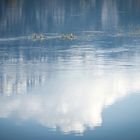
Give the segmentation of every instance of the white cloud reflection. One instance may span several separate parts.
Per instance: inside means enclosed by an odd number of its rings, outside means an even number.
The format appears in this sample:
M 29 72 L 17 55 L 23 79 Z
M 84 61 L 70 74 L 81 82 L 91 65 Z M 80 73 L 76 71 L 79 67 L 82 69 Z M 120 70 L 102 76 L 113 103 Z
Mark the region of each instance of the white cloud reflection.
M 5 118 L 13 116 L 19 119 L 24 120 L 28 120 L 32 119 L 44 126 L 51 128 L 59 128 L 62 132 L 67 133 L 73 131 L 76 133 L 83 133 L 87 127 L 92 128 L 99 126 L 101 126 L 102 122 L 102 114 L 103 110 L 106 106 L 111 105 L 119 99 L 129 94 L 129 93 L 136 92 L 140 90 L 140 78 L 139 80 L 140 74 L 137 72 L 131 71 L 118 71 L 116 68 L 107 73 L 107 71 L 103 71 L 99 73 L 94 74 L 94 71 L 91 75 L 91 70 L 89 73 L 79 72 L 81 73 L 74 71 L 72 75 L 70 71 L 65 72 L 61 75 L 62 74 L 54 75 L 55 79 L 50 80 L 47 85 L 42 86 L 39 90 L 39 88 L 31 92 L 41 93 L 39 94 L 34 94 L 30 93 L 29 95 L 23 96 L 8 97 L 4 97 L 0 99 L 0 117 Z

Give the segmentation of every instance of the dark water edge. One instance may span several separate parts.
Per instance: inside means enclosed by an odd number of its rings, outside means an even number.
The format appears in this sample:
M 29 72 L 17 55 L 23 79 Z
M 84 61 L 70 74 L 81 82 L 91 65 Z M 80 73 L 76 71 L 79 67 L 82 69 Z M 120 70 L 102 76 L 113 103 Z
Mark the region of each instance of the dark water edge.
M 8 36 L 12 37 L 28 35 L 35 32 L 38 33 L 61 33 L 87 31 L 102 31 L 107 30 L 112 32 L 116 30 L 124 30 L 128 31 L 132 29 L 136 29 L 139 28 L 139 0 L 122 0 L 124 1 L 119 0 L 115 1 L 109 0 L 78 0 L 76 1 L 72 0 L 68 1 L 64 0 L 46 0 L 48 1 L 40 0 L 39 2 L 35 0 L 30 1 L 26 0 L 1 0 L 0 9 L 0 18 L 1 22 L 0 27 L 0 36 L 3 37 L 8 37 Z

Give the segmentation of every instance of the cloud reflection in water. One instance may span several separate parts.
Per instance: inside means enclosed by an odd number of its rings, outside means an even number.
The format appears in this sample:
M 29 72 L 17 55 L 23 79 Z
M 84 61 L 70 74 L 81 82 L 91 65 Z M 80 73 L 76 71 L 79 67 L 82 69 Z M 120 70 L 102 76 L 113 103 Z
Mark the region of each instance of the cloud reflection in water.
M 17 1 L 15 4 L 15 8 L 10 8 L 11 1 L 4 2 L 0 5 L 1 9 L 0 37 L 30 35 L 34 32 L 45 33 L 60 33 L 64 32 L 82 31 L 80 40 L 78 42 L 79 46 L 69 46 L 62 43 L 60 46 L 51 46 L 39 47 L 26 45 L 22 47 L 13 43 L 4 47 L 4 44 L 0 49 L 0 65 L 0 94 L 4 94 L 0 98 L 0 118 L 5 118 L 14 117 L 20 120 L 33 120 L 42 125 L 54 129 L 59 128 L 62 132 L 67 133 L 73 132 L 78 133 L 83 133 L 87 127 L 91 129 L 102 125 L 102 113 L 105 107 L 111 105 L 120 99 L 134 92 L 140 91 L 140 79 L 139 66 L 140 62 L 139 35 L 139 1 L 137 0 L 130 0 L 131 5 L 128 6 L 126 0 L 121 1 L 107 0 L 100 1 L 96 0 L 90 0 L 65 1 L 48 0 L 39 2 L 34 1 L 34 3 L 26 1 Z M 125 28 L 129 27 L 127 32 L 122 30 Z M 29 94 L 22 95 L 19 93 L 27 93 Z M 133 28 L 134 27 L 138 26 L 138 30 Z M 84 45 L 80 44 L 84 41 Z M 3 43 L 2 38 L 0 43 Z
M 118 71 L 117 69 L 111 69 L 107 74 L 105 70 L 99 74 L 95 74 L 90 72 L 90 74 L 83 71 L 78 70 L 77 72 L 65 71 L 62 76 L 61 74 L 55 76 L 55 79 L 51 80 L 47 84 L 36 90 L 29 94 L 24 96 L 6 97 L 1 98 L 0 105 L 0 117 L 5 118 L 13 116 L 18 118 L 22 120 L 28 120 L 32 119 L 44 126 L 51 128 L 59 128 L 62 132 L 67 133 L 74 131 L 76 133 L 83 133 L 87 128 L 93 128 L 97 126 L 101 126 L 102 122 L 102 115 L 103 109 L 109 105 L 111 105 L 119 99 L 133 92 L 136 92 L 140 90 L 140 79 L 139 81 L 140 74 L 131 70 L 127 72 L 122 70 Z

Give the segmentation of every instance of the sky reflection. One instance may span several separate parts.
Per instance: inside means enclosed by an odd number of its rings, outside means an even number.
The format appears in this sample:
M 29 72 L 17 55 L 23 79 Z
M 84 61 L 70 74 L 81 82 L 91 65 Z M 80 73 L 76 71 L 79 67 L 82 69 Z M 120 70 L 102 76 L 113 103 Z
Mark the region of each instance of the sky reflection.
M 104 120 L 103 115 L 103 111 L 107 108 L 124 99 L 128 96 L 140 92 L 140 17 L 139 11 L 140 7 L 140 0 L 68 0 L 42 0 L 38 1 L 34 0 L 31 2 L 27 0 L 19 0 L 9 1 L 1 0 L 0 3 L 0 120 L 12 118 L 21 123 L 33 121 L 41 126 L 55 130 L 59 130 L 64 134 L 72 132 L 82 134 L 88 129 L 94 129 L 103 125 Z M 34 33 L 46 35 L 48 38 L 42 41 L 34 41 L 28 38 Z M 66 40 L 58 39 L 57 36 L 73 33 L 77 38 L 74 40 Z M 110 129 L 114 131 L 114 126 Z M 1 132 L 0 137 L 1 140 Z
M 40 86 L 33 88 L 24 95 L 22 96 L 2 96 L 0 100 L 0 118 L 7 118 L 13 116 L 21 120 L 34 120 L 38 123 L 44 126 L 55 129 L 58 128 L 65 133 L 73 132 L 78 133 L 82 133 L 88 128 L 92 129 L 98 126 L 102 126 L 102 113 L 104 109 L 108 106 L 113 104 L 117 101 L 126 96 L 130 94 L 135 93 L 140 91 L 140 81 L 139 79 L 140 75 L 136 68 L 134 68 L 126 64 L 121 66 L 119 65 L 113 65 L 108 63 L 108 65 L 104 65 L 104 61 L 99 56 L 98 61 L 99 63 L 95 65 L 93 60 L 92 63 L 92 69 L 89 68 L 89 61 L 94 59 L 92 52 L 86 59 L 84 63 L 82 61 L 84 60 L 76 57 L 69 58 L 69 60 L 62 61 L 62 60 L 57 62 L 57 71 L 54 71 L 52 75 Z M 66 69 L 62 70 L 62 65 L 67 65 Z M 81 51 L 75 51 L 80 55 Z M 30 77 L 32 73 L 26 74 Z M 36 69 L 36 73 L 41 69 Z M 77 61 L 76 68 L 75 65 L 76 60 Z M 11 93 L 14 92 L 11 88 Z M 117 59 L 112 58 L 113 61 Z M 135 61 L 135 65 L 138 63 Z M 41 63 L 36 64 L 40 65 Z M 36 83 L 36 81 L 33 82 Z

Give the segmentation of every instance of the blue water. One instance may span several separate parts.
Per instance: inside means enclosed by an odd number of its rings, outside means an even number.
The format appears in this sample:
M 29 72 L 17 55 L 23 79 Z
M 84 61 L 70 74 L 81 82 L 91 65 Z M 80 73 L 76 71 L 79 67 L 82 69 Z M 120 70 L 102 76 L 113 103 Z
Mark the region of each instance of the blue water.
M 140 109 L 140 37 L 140 0 L 46 0 L 31 0 L 13 0 L 9 1 L 5 0 L 1 0 L 0 3 L 0 140 L 63 140 L 67 139 L 72 140 L 140 140 Z M 70 38 L 71 33 L 74 38 Z

